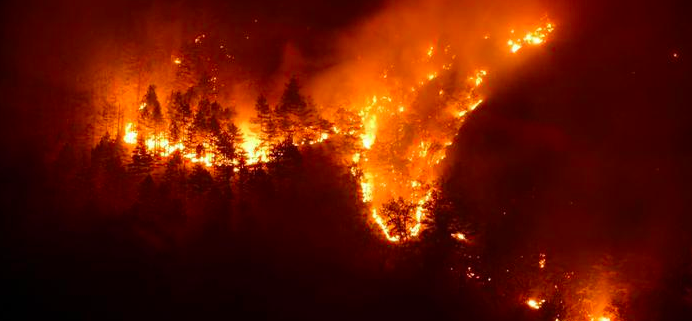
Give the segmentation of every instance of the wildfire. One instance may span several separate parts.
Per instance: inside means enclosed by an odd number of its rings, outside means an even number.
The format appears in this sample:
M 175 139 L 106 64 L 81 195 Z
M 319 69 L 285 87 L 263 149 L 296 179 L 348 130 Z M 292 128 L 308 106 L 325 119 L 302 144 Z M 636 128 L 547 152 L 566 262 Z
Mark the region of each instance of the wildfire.
M 467 89 L 461 93 L 447 90 L 444 86 L 436 88 L 435 92 L 448 107 L 439 110 L 451 110 L 453 117 L 446 122 L 445 126 L 452 129 L 446 135 L 422 136 L 416 143 L 395 152 L 400 154 L 382 154 L 381 150 L 401 143 L 379 132 L 402 126 L 398 119 L 391 116 L 408 111 L 412 102 L 411 98 L 428 87 L 440 86 L 441 76 L 452 70 L 453 61 L 442 64 L 441 69 L 433 70 L 428 69 L 410 89 L 410 93 L 400 96 L 393 94 L 402 92 L 396 87 L 383 94 L 374 95 L 365 106 L 357 111 L 360 116 L 362 131 L 360 135 L 363 152 L 355 154 L 352 159 L 362 171 L 361 182 L 363 201 L 371 207 L 373 219 L 388 241 L 400 241 L 399 237 L 391 235 L 390 227 L 375 209 L 391 199 L 400 197 L 413 206 L 412 223 L 408 228 L 407 239 L 413 238 L 419 235 L 423 227 L 422 222 L 426 215 L 425 204 L 430 200 L 433 182 L 436 178 L 436 167 L 446 156 L 446 150 L 459 127 L 463 118 L 482 104 L 484 100 L 477 92 L 488 74 L 487 69 L 477 69 L 468 78 Z M 545 42 L 548 36 L 554 29 L 554 24 L 547 22 L 519 39 L 511 40 L 512 52 L 517 52 L 523 45 L 539 45 Z M 431 46 L 426 48 L 424 58 L 432 58 L 435 48 Z M 461 232 L 451 236 L 460 241 L 467 241 Z M 402 161 L 396 157 L 405 156 L 403 166 L 388 165 Z M 445 53 L 449 53 L 450 47 L 446 46 Z M 455 86 L 459 86 L 465 82 L 461 80 Z M 379 77 L 384 82 L 388 77 Z M 380 139 L 383 145 L 380 149 Z M 450 54 L 453 59 L 457 56 Z
M 530 299 L 528 299 L 525 303 L 532 309 L 536 310 L 540 309 L 545 301 L 545 300 L 534 299 L 532 298 Z
M 269 147 L 262 145 L 262 141 L 253 133 L 249 130 L 247 125 L 241 127 L 244 134 L 244 138 L 243 142 L 241 146 L 242 150 L 246 153 L 247 157 L 247 164 L 254 164 L 266 161 L 269 155 Z
M 523 38 L 517 39 L 512 39 L 508 40 L 507 44 L 510 48 L 510 53 L 515 53 L 520 50 L 523 46 L 528 45 L 539 45 L 545 42 L 547 37 L 554 30 L 554 26 L 551 22 L 547 22 L 542 26 L 537 28 L 533 31 L 527 32 Z M 514 34 L 514 30 L 512 30 L 511 34 Z
M 373 189 L 372 178 L 373 180 L 372 174 L 368 173 L 365 173 L 363 179 L 360 184 L 361 184 L 362 196 L 363 202 L 368 202 L 372 201 L 372 197 Z M 374 211 L 373 214 L 375 216 L 377 215 Z
M 227 162 L 216 153 L 214 146 L 207 142 L 202 143 L 203 153 L 199 155 L 191 150 L 181 141 L 174 142 L 169 139 L 165 133 L 159 133 L 157 134 L 151 134 L 144 138 L 145 147 L 149 153 L 162 157 L 168 157 L 177 151 L 182 152 L 183 157 L 193 163 L 199 163 L 209 167 Z M 245 131 L 245 138 L 241 147 L 243 152 L 247 155 L 247 164 L 254 164 L 259 162 L 266 161 L 269 149 L 265 147 L 260 147 L 261 142 L 253 133 Z M 126 144 L 131 145 L 137 144 L 139 134 L 134 123 L 128 122 L 125 126 L 123 140 Z M 322 135 L 319 139 L 323 140 L 329 137 Z M 141 106 L 147 106 L 144 102 Z
M 540 269 L 544 269 L 546 265 L 546 257 L 544 253 L 542 253 L 539 255 L 539 259 L 538 264 Z
M 351 162 L 353 175 L 359 177 L 363 202 L 369 207 L 372 219 L 388 241 L 397 242 L 420 235 L 427 212 L 426 205 L 431 199 L 439 172 L 438 166 L 446 157 L 446 151 L 466 116 L 482 104 L 485 98 L 478 92 L 489 72 L 484 68 L 473 71 L 466 77 L 457 78 L 456 58 L 448 44 L 436 59 L 431 59 L 436 52 L 435 46 L 426 46 L 419 53 L 423 56 L 413 59 L 413 64 L 424 64 L 408 83 L 390 73 L 393 67 L 384 66 L 384 73 L 378 72 L 376 81 L 382 84 L 373 87 L 366 99 L 354 99 L 362 103 L 349 107 L 357 115 L 356 126 L 347 130 L 334 125 L 330 131 L 316 133 L 311 137 L 292 142 L 297 146 L 323 143 L 335 136 L 351 136 L 357 139 L 357 145 L 346 161 Z M 135 145 L 139 139 L 144 139 L 146 148 L 151 154 L 166 157 L 179 150 L 185 159 L 208 167 L 227 163 L 229 160 L 221 156 L 215 142 L 207 139 L 192 146 L 186 146 L 182 139 L 173 139 L 162 132 L 149 132 L 129 121 L 125 126 L 123 139 L 126 144 Z M 240 123 L 242 142 L 239 146 L 249 165 L 267 162 L 272 143 L 263 141 L 259 134 L 247 123 Z M 393 235 L 387 220 L 379 215 L 377 209 L 388 201 L 401 197 L 411 208 L 410 217 L 403 235 Z M 524 37 L 508 41 L 514 53 L 525 45 L 541 45 L 555 28 L 550 22 L 526 33 Z M 439 118 L 434 124 L 425 119 L 408 119 L 417 116 L 416 99 L 428 92 L 433 93 L 438 107 L 428 119 Z M 458 241 L 468 241 L 463 232 L 450 235 Z M 207 37 L 203 33 L 194 38 L 194 43 L 199 44 Z M 412 128 L 411 136 L 405 139 L 404 128 Z M 140 111 L 146 111 L 148 103 L 142 102 L 138 107 Z M 182 64 L 182 58 L 176 57 L 172 62 L 177 65 Z M 211 81 L 216 85 L 217 77 L 211 76 Z M 183 128 L 180 137 L 184 137 L 187 129 Z
M 137 136 L 138 134 L 136 130 L 134 128 L 134 124 L 132 123 L 127 123 L 125 129 L 125 133 L 123 139 L 125 143 L 130 144 L 135 144 L 137 140 Z
M 475 76 L 470 78 L 475 84 L 476 88 L 477 87 L 483 82 L 483 77 L 487 75 L 487 71 L 483 70 L 478 70 L 475 75 Z
M 378 226 L 380 227 L 384 234 L 386 239 L 391 242 L 397 242 L 400 240 L 398 236 L 391 236 L 388 228 L 381 217 L 377 214 L 377 210 L 376 209 L 372 209 L 372 216 Z
M 411 102 L 402 101 L 398 98 L 393 100 L 391 93 L 386 95 L 375 95 L 365 107 L 358 112 L 362 122 L 362 132 L 361 136 L 362 146 L 366 155 L 359 153 L 355 154 L 352 160 L 356 163 L 363 172 L 361 179 L 361 188 L 364 202 L 375 208 L 394 197 L 402 197 L 413 206 L 413 222 L 408 228 L 407 238 L 412 238 L 419 235 L 423 227 L 422 223 L 426 213 L 425 205 L 431 199 L 432 191 L 431 184 L 435 177 L 431 175 L 434 168 L 446 155 L 445 148 L 450 145 L 451 137 L 447 136 L 426 138 L 411 146 L 407 153 L 407 167 L 398 169 L 392 168 L 384 175 L 377 175 L 373 173 L 382 171 L 380 165 L 375 164 L 387 164 L 394 161 L 387 156 L 383 159 L 382 153 L 376 153 L 369 157 L 369 150 L 375 148 L 375 142 L 380 126 L 380 120 L 387 124 L 382 128 L 391 128 L 398 125 L 391 115 L 405 111 L 404 105 Z M 486 70 L 477 70 L 469 80 L 470 87 L 466 96 L 475 96 L 474 90 L 482 84 L 484 77 L 488 74 Z M 392 236 L 390 228 L 376 211 L 372 211 L 372 216 L 387 240 L 401 239 L 397 236 Z M 481 103 L 482 99 L 476 100 L 459 100 L 450 104 L 458 103 L 464 108 L 463 113 L 458 113 L 458 117 L 463 117 L 467 111 L 473 110 Z M 438 77 L 438 70 L 427 74 L 426 79 L 430 82 Z M 413 93 L 428 84 L 424 81 L 411 89 Z M 459 124 L 453 119 L 449 119 L 449 127 L 458 128 Z M 437 89 L 438 97 L 446 93 L 443 89 Z M 389 145 L 393 143 L 388 141 L 384 146 Z
M 377 128 L 377 119 L 376 115 L 371 115 L 371 111 L 373 107 L 377 104 L 377 96 L 373 96 L 371 104 L 370 104 L 360 113 L 362 118 L 363 128 L 363 133 L 361 136 L 362 144 L 365 149 L 370 149 L 375 141 Z
M 461 233 L 462 232 L 459 232 L 451 234 L 451 237 L 455 239 L 463 242 L 467 242 L 468 240 L 465 234 Z
M 365 95 L 354 98 L 355 103 L 349 107 L 356 124 L 352 127 L 329 126 L 330 130 L 316 133 L 309 138 L 299 139 L 294 145 L 313 145 L 348 136 L 354 140 L 343 160 L 351 166 L 351 173 L 358 178 L 362 201 L 366 207 L 371 226 L 388 242 L 400 243 L 421 235 L 428 212 L 427 207 L 435 192 L 435 182 L 439 175 L 439 165 L 447 156 L 447 151 L 466 116 L 476 110 L 485 100 L 481 86 L 487 85 L 489 70 L 494 71 L 491 66 L 479 66 L 483 69 L 470 69 L 468 73 L 457 74 L 454 57 L 447 61 L 441 61 L 450 49 L 446 47 L 438 53 L 434 46 L 417 48 L 415 62 L 423 61 L 426 65 L 420 67 L 407 83 L 398 79 L 395 72 L 376 75 L 381 86 L 376 85 Z M 212 139 L 193 143 L 178 137 L 185 137 L 186 129 L 181 129 L 182 135 L 177 136 L 155 131 L 143 124 L 126 121 L 122 140 L 130 146 L 143 142 L 148 152 L 159 157 L 168 157 L 180 151 L 185 161 L 209 167 L 227 163 Z M 271 143 L 262 140 L 262 135 L 245 122 L 238 125 L 242 140 L 238 151 L 246 156 L 248 166 L 269 161 Z M 511 53 L 515 53 L 525 46 L 536 46 L 544 44 L 556 26 L 547 22 L 541 26 L 524 34 L 523 38 L 509 39 L 507 44 Z M 389 201 L 402 198 L 410 206 L 405 228 L 395 228 L 381 207 Z M 582 299 L 591 305 L 579 311 L 579 316 L 594 321 L 611 321 L 619 318 L 617 313 L 611 314 L 603 307 L 611 301 L 599 298 L 596 305 Z M 434 102 L 433 111 L 417 118 L 419 98 L 427 94 Z M 533 297 L 523 302 L 529 309 L 540 310 L 546 300 Z M 449 233 L 453 240 L 469 244 L 469 236 L 462 232 Z M 547 254 L 539 253 L 537 263 L 540 270 L 547 268 Z M 480 274 L 469 267 L 465 275 L 470 279 L 480 279 Z M 147 102 L 132 104 L 131 108 L 146 112 Z M 529 293 L 550 297 L 543 290 Z M 199 35 L 193 42 L 200 43 L 206 35 Z M 173 64 L 182 65 L 182 58 L 174 58 Z M 212 76 L 211 81 L 217 83 L 217 78 Z M 592 311 L 593 316 L 583 311 Z

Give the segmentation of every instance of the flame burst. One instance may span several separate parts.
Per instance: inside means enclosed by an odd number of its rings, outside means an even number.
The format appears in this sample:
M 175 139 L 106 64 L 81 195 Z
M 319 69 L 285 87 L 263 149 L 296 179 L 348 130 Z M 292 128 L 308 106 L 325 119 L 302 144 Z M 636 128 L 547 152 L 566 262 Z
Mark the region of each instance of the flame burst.
M 536 310 L 540 309 L 545 301 L 545 300 L 534 299 L 532 298 L 526 301 L 527 306 L 528 306 L 532 309 Z
M 547 22 L 542 26 L 537 28 L 533 31 L 527 32 L 523 38 L 516 39 L 512 39 L 508 40 L 507 44 L 509 47 L 511 53 L 515 53 L 523 47 L 527 45 L 539 45 L 545 42 L 548 35 L 553 32 L 554 28 L 554 24 Z

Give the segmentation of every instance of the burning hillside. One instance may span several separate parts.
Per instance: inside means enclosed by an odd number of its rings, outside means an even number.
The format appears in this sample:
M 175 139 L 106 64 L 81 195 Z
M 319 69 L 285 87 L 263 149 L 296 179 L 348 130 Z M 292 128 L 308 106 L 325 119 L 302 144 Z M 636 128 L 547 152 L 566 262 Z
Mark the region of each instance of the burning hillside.
M 207 167 L 231 167 L 237 172 L 240 164 L 257 165 L 267 161 L 271 148 L 284 141 L 297 146 L 321 143 L 331 138 L 343 143 L 341 154 L 348 156 L 344 161 L 351 166 L 353 175 L 359 177 L 363 202 L 372 207 L 372 218 L 389 242 L 419 236 L 425 211 L 424 206 L 429 201 L 440 171 L 439 165 L 465 117 L 483 102 L 479 89 L 488 73 L 485 69 L 478 69 L 467 75 L 458 64 L 457 56 L 450 44 L 441 43 L 421 49 L 420 56 L 405 64 L 416 65 L 413 83 L 397 76 L 397 71 L 403 67 L 392 64 L 381 66 L 383 72 L 374 79 L 364 79 L 374 93 L 371 97 L 352 98 L 355 104 L 341 107 L 325 118 L 320 115 L 317 104 L 301 94 L 298 79 L 291 78 L 277 106 L 270 106 L 264 96 L 258 97 L 255 104 L 256 116 L 236 128 L 229 116 L 234 112 L 223 108 L 217 102 L 211 103 L 209 99 L 218 95 L 216 74 L 204 74 L 202 83 L 189 88 L 185 93 L 176 90 L 170 96 L 165 118 L 153 84 L 137 106 L 137 121 L 126 120 L 121 136 L 124 142 L 156 157 L 166 158 L 177 152 L 188 162 L 202 164 Z M 527 30 L 523 39 L 507 41 L 509 52 L 515 53 L 524 45 L 542 45 L 554 28 L 553 23 L 546 21 L 533 30 Z M 413 211 L 402 217 L 382 217 L 376 212 L 386 203 L 401 198 Z M 188 60 L 204 60 L 204 57 L 178 58 L 172 62 L 179 67 L 178 76 L 196 68 Z M 206 36 L 200 34 L 190 45 L 201 45 Z M 234 154 L 228 152 L 234 149 L 240 150 Z M 477 41 L 488 40 L 486 35 Z M 513 36 L 515 32 L 513 28 L 508 35 Z M 389 230 L 399 227 L 397 233 Z

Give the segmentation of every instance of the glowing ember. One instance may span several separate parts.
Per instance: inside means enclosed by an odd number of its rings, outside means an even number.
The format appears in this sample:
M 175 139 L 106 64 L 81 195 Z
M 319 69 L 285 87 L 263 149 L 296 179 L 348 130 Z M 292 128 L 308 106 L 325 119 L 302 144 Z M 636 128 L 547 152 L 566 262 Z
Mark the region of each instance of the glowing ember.
M 536 310 L 540 309 L 545 300 L 540 300 L 531 298 L 533 299 L 527 299 L 526 303 L 531 309 L 535 309 Z
M 515 53 L 520 50 L 523 46 L 528 45 L 539 45 L 545 42 L 547 37 L 554 30 L 554 26 L 551 22 L 547 22 L 542 26 L 537 28 L 533 31 L 527 32 L 523 38 L 519 39 L 512 39 L 508 40 L 507 44 L 510 48 L 510 53 Z M 514 34 L 514 30 L 511 30 L 511 33 Z
M 546 258 L 545 254 L 541 253 L 539 256 L 539 260 L 538 264 L 540 269 L 541 269 L 545 268 L 546 264 Z
M 451 234 L 452 238 L 453 238 L 460 241 L 464 242 L 468 241 L 468 240 L 465 234 L 461 233 L 462 232 L 459 232 Z

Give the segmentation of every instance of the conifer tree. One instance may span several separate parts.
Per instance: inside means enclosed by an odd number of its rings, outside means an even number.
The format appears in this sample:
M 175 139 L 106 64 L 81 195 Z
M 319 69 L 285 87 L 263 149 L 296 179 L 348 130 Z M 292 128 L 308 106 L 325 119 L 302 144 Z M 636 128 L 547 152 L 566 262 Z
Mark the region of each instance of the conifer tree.
M 155 89 L 156 89 L 155 85 L 150 85 L 147 90 L 147 92 L 144 96 L 141 104 L 139 110 L 140 116 L 144 122 L 145 125 L 150 128 L 157 129 L 163 124 L 163 115 L 160 103 L 159 103 Z
M 277 107 L 277 117 L 279 121 L 278 124 L 283 132 L 291 135 L 302 122 L 303 117 L 307 114 L 308 106 L 304 98 L 300 93 L 300 86 L 297 78 L 293 76 L 286 85 L 278 106 Z
M 168 110 L 168 116 L 170 123 L 169 128 L 170 136 L 173 141 L 178 141 L 183 136 L 184 132 L 187 127 L 187 123 L 191 116 L 191 111 L 188 97 L 179 91 L 176 91 L 172 93 Z
M 252 119 L 252 123 L 259 127 L 260 137 L 262 144 L 266 145 L 271 146 L 275 140 L 277 135 L 277 128 L 272 110 L 267 101 L 264 95 L 259 95 L 255 103 L 256 117 Z
M 189 184 L 192 191 L 198 193 L 203 193 L 207 191 L 212 187 L 213 183 L 213 179 L 211 175 L 200 163 L 195 164 L 189 177 Z
M 129 165 L 130 171 L 137 176 L 147 174 L 151 172 L 154 159 L 147 149 L 147 147 L 143 138 L 142 135 L 139 135 L 136 146 L 133 152 L 132 157 L 132 161 Z

